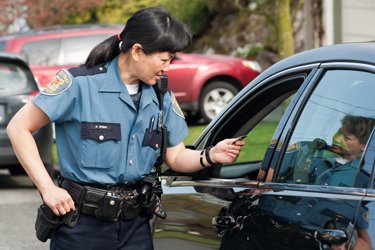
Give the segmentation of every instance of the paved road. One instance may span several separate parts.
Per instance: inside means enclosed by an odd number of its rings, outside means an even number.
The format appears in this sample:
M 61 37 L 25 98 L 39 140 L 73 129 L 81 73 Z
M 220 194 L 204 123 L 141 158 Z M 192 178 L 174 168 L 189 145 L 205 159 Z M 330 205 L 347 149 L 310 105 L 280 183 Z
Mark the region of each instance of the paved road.
M 37 190 L 27 176 L 15 177 L 9 176 L 5 171 L 1 171 L 0 174 L 0 250 L 44 250 L 49 249 L 49 244 L 38 241 L 35 236 L 34 226 L 37 208 L 41 203 L 41 199 Z

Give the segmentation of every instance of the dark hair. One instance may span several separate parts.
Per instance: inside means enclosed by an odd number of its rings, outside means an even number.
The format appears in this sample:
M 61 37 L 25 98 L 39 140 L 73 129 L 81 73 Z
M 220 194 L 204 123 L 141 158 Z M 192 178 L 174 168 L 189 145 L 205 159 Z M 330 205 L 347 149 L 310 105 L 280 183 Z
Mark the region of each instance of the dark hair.
M 371 133 L 375 123 L 374 119 L 359 116 L 355 116 L 347 115 L 343 118 L 342 123 L 342 129 L 353 135 L 358 139 L 361 144 L 366 144 L 369 137 Z
M 139 10 L 128 20 L 123 30 L 119 35 L 115 35 L 98 44 L 90 53 L 84 65 L 85 66 L 90 67 L 107 62 L 115 58 L 121 51 L 125 52 L 131 49 L 134 44 L 137 43 L 141 44 L 143 52 L 146 54 L 151 54 L 155 52 L 176 52 L 181 51 L 184 49 L 191 43 L 192 37 L 190 30 L 185 24 L 175 19 L 167 12 L 161 8 L 152 7 Z

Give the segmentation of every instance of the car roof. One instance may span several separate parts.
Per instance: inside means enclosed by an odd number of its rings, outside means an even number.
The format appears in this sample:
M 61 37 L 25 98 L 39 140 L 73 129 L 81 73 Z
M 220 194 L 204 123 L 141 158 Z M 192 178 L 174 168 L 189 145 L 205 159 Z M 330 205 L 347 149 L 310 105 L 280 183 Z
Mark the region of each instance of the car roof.
M 119 24 L 85 24 L 81 25 L 68 25 L 54 26 L 41 28 L 33 29 L 26 31 L 11 34 L 0 37 L 0 40 L 6 40 L 20 38 L 25 37 L 42 35 L 60 33 L 75 33 L 84 31 L 86 32 L 90 31 L 95 32 L 109 30 L 114 30 L 123 29 L 124 26 Z
M 347 43 L 332 45 L 327 46 L 309 50 L 295 54 L 280 61 L 271 66 L 256 78 L 253 81 L 253 83 L 259 82 L 269 77 L 277 72 L 298 66 L 299 66 L 317 63 L 332 62 L 353 62 L 364 63 L 368 64 L 375 65 L 375 41 L 370 42 L 365 42 Z

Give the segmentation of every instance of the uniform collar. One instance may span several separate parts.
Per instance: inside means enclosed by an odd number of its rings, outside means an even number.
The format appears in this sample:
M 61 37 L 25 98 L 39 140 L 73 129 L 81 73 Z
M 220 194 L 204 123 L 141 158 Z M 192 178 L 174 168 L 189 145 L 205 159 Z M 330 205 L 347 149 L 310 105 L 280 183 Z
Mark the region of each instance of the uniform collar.
M 106 64 L 107 72 L 102 84 L 99 90 L 100 92 L 104 92 L 121 93 L 120 98 L 131 106 L 134 106 L 132 101 L 127 90 L 122 81 L 118 67 L 118 56 Z M 141 110 L 147 106 L 152 102 L 155 102 L 158 106 L 159 102 L 157 96 L 152 86 L 150 86 L 144 83 L 140 83 L 140 88 L 142 88 L 142 93 L 140 103 L 139 110 Z
M 159 102 L 156 94 L 152 86 L 150 86 L 144 83 L 141 84 L 142 88 L 142 93 L 140 105 L 140 111 L 152 102 L 155 102 L 158 106 L 159 104 Z
M 101 88 L 98 90 L 101 92 L 121 92 L 125 89 L 127 91 L 120 76 L 118 66 L 118 56 L 111 61 L 106 64 L 107 70 L 107 72 L 102 84 Z

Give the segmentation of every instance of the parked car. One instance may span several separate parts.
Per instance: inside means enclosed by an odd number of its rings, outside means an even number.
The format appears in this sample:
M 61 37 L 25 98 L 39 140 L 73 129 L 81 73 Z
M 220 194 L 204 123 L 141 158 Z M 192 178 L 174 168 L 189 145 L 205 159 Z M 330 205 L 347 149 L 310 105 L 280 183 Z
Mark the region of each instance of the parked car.
M 169 87 L 174 93 L 181 107 L 189 117 L 198 114 L 207 121 L 211 121 L 216 114 L 230 101 L 233 96 L 259 74 L 261 69 L 257 62 L 228 56 L 193 54 L 178 53 L 170 68 L 169 74 Z M 95 45 L 109 37 L 120 32 L 123 27 L 118 25 L 79 25 L 75 26 L 49 28 L 29 31 L 24 33 L 0 37 L 0 51 L 20 53 L 26 57 L 41 87 L 45 87 L 60 68 L 69 68 L 83 63 L 91 50 Z
M 168 215 L 165 220 L 156 218 L 152 221 L 156 249 L 174 249 L 176 245 L 181 249 L 266 249 L 328 249 L 339 246 L 349 249 L 373 249 L 375 245 L 375 138 L 373 130 L 375 118 L 375 42 L 328 46 L 303 52 L 283 60 L 268 68 L 232 99 L 222 112 L 207 127 L 193 146 L 199 150 L 215 144 L 222 139 L 247 135 L 245 145 L 236 163 L 211 167 L 194 174 L 180 174 L 167 170 L 163 172 L 163 190 L 162 203 Z
M 11 119 L 20 108 L 34 96 L 39 92 L 38 86 L 32 73 L 32 72 L 27 64 L 19 55 L 0 52 L 0 168 L 5 169 L 3 168 L 9 169 L 10 173 L 15 175 L 26 174 L 22 167 L 19 163 L 6 132 L 6 127 Z M 47 170 L 51 176 L 53 176 L 54 166 L 52 156 L 52 125 L 47 125 L 33 134 L 37 144 L 42 160 L 45 165 Z

